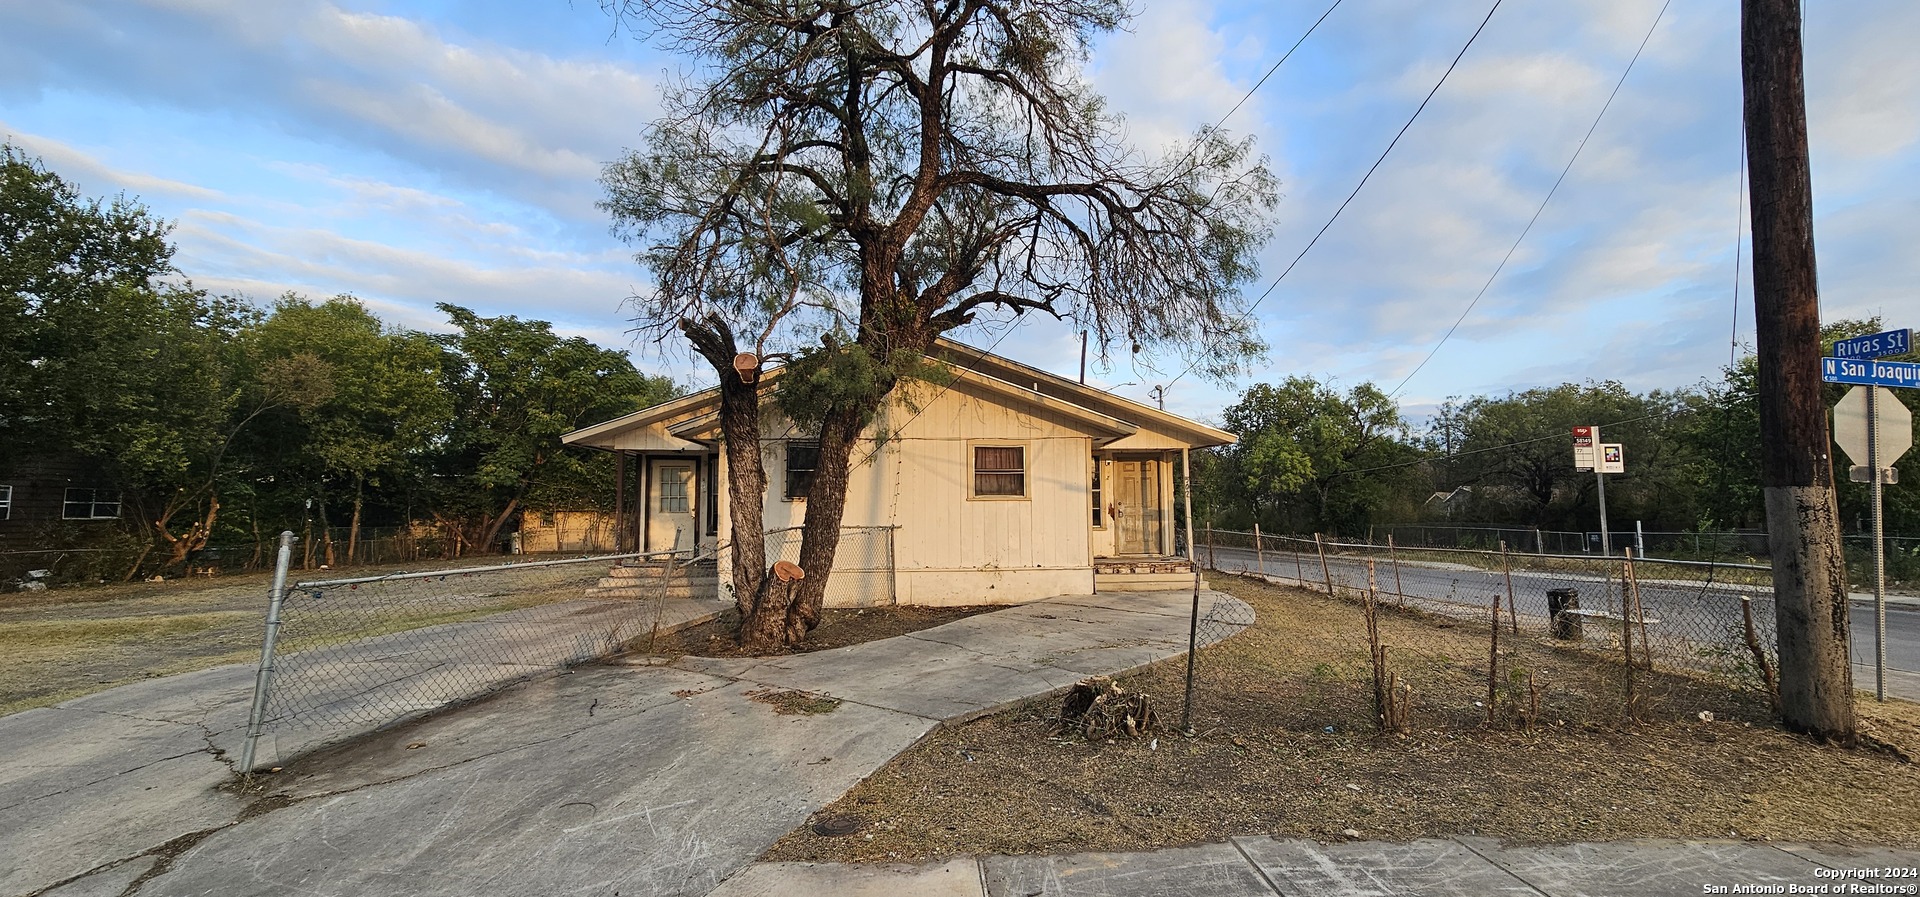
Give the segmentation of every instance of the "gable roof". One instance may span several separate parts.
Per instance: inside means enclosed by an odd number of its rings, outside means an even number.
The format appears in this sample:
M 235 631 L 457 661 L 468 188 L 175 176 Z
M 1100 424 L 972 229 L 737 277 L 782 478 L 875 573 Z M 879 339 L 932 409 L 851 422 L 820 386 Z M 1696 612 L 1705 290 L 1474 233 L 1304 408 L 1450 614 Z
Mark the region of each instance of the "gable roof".
M 1056 395 L 1065 400 L 1142 426 L 1179 436 L 1194 447 L 1234 444 L 1238 438 L 1232 433 L 1146 405 L 944 337 L 936 339 L 936 351 L 944 351 L 970 367 L 1016 383 L 1033 382 L 1038 390 Z
M 1192 447 L 1231 444 L 1238 439 L 1231 433 L 1098 390 L 1041 370 L 943 337 L 938 339 L 931 357 L 954 373 L 956 380 L 1001 402 L 1043 410 L 1080 425 L 1104 445 L 1146 431 L 1164 435 Z M 616 434 L 660 424 L 670 437 L 691 442 L 709 442 L 718 431 L 718 388 L 711 388 L 562 435 L 563 444 L 607 448 Z M 761 374 L 761 384 L 772 382 L 785 368 L 775 368 Z

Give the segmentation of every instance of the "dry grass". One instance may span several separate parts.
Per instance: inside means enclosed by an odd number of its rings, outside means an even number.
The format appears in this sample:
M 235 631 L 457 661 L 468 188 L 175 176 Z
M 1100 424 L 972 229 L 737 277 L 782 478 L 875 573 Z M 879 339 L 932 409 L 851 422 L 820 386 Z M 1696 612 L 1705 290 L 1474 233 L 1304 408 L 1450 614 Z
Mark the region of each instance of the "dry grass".
M 70 588 L 0 596 L 0 698 L 0 716 L 46 706 L 135 681 L 258 659 L 271 576 L 254 573 L 217 578 Z M 290 653 L 352 639 L 465 620 L 522 607 L 582 597 L 580 588 L 534 589 L 501 598 L 485 606 L 455 609 L 409 606 L 396 613 L 375 615 L 319 636 L 291 638 L 281 644 Z
M 1340 841 L 1351 828 L 1363 838 L 1397 840 L 1472 833 L 1534 843 L 1641 837 L 1768 838 L 1920 847 L 1920 768 L 1886 751 L 1820 745 L 1777 728 L 1752 693 L 1689 677 L 1639 673 L 1640 721 L 1623 720 L 1622 667 L 1608 656 L 1523 639 L 1504 642 L 1501 667 L 1531 671 L 1544 690 L 1541 725 L 1525 731 L 1504 696 L 1493 727 L 1485 719 L 1487 628 L 1391 612 L 1380 621 L 1386 643 L 1414 646 L 1388 652 L 1391 665 L 1415 684 L 1410 733 L 1376 735 L 1366 645 L 1357 605 L 1290 588 L 1221 576 L 1219 586 L 1251 603 L 1260 616 L 1256 627 L 1199 655 L 1195 738 L 1174 734 L 1096 742 L 1046 736 L 1055 704 L 1047 702 L 936 731 L 820 814 L 860 820 L 852 836 L 822 835 L 803 825 L 768 851 L 768 860 L 865 862 L 925 859 L 968 854 L 1147 849 L 1259 833 Z M 1908 756 L 1920 756 L 1920 706 L 1861 703 L 1862 731 Z M 1123 681 L 1155 696 L 1164 718 L 1177 724 L 1184 664 L 1173 660 Z

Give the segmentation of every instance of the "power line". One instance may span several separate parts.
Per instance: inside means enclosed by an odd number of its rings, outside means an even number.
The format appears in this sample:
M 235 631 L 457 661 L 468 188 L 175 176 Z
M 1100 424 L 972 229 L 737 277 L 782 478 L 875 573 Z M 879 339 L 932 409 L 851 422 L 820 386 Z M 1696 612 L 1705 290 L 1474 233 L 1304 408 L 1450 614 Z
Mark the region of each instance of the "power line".
M 1480 35 L 1503 1 L 1496 0 L 1487 15 L 1466 42 L 1440 78 L 1351 192 L 1302 250 L 1241 315 L 1243 319 L 1251 318 L 1253 313 L 1317 243 L 1360 192 L 1451 75 L 1461 60 Z M 1189 365 L 1165 385 L 1170 387 L 1194 369 L 1198 362 Z
M 1545 209 L 1569 173 L 1627 79 L 1651 38 L 1671 2 L 1666 0 L 1626 68 L 1560 174 L 1524 228 L 1488 279 L 1466 308 L 1423 360 L 1388 394 L 1389 398 L 1396 396 L 1404 389 L 1408 382 L 1434 358 L 1488 291 L 1543 213 Z

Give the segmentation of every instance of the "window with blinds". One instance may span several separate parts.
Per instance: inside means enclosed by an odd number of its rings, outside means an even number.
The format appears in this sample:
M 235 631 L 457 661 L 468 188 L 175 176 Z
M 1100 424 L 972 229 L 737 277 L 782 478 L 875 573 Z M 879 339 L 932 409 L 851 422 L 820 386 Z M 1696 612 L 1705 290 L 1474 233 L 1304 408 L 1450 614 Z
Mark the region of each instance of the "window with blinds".
M 996 446 L 974 445 L 974 494 L 978 497 L 1024 497 L 1026 478 L 1023 446 Z
M 817 441 L 790 440 L 787 444 L 785 471 L 785 498 L 792 500 L 805 498 L 810 490 L 818 460 L 819 446 Z

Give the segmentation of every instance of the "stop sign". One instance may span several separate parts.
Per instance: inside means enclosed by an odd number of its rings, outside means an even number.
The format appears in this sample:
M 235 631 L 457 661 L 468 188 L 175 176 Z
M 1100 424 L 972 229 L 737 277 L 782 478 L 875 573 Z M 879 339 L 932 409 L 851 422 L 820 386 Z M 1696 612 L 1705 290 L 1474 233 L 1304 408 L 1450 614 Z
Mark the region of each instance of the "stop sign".
M 1876 426 L 1878 465 L 1883 468 L 1890 466 L 1913 445 L 1912 413 L 1889 389 L 1873 386 L 1854 386 L 1834 407 L 1834 439 L 1851 461 L 1858 465 L 1869 465 L 1867 390 L 1878 390 L 1874 403 L 1879 419 Z

